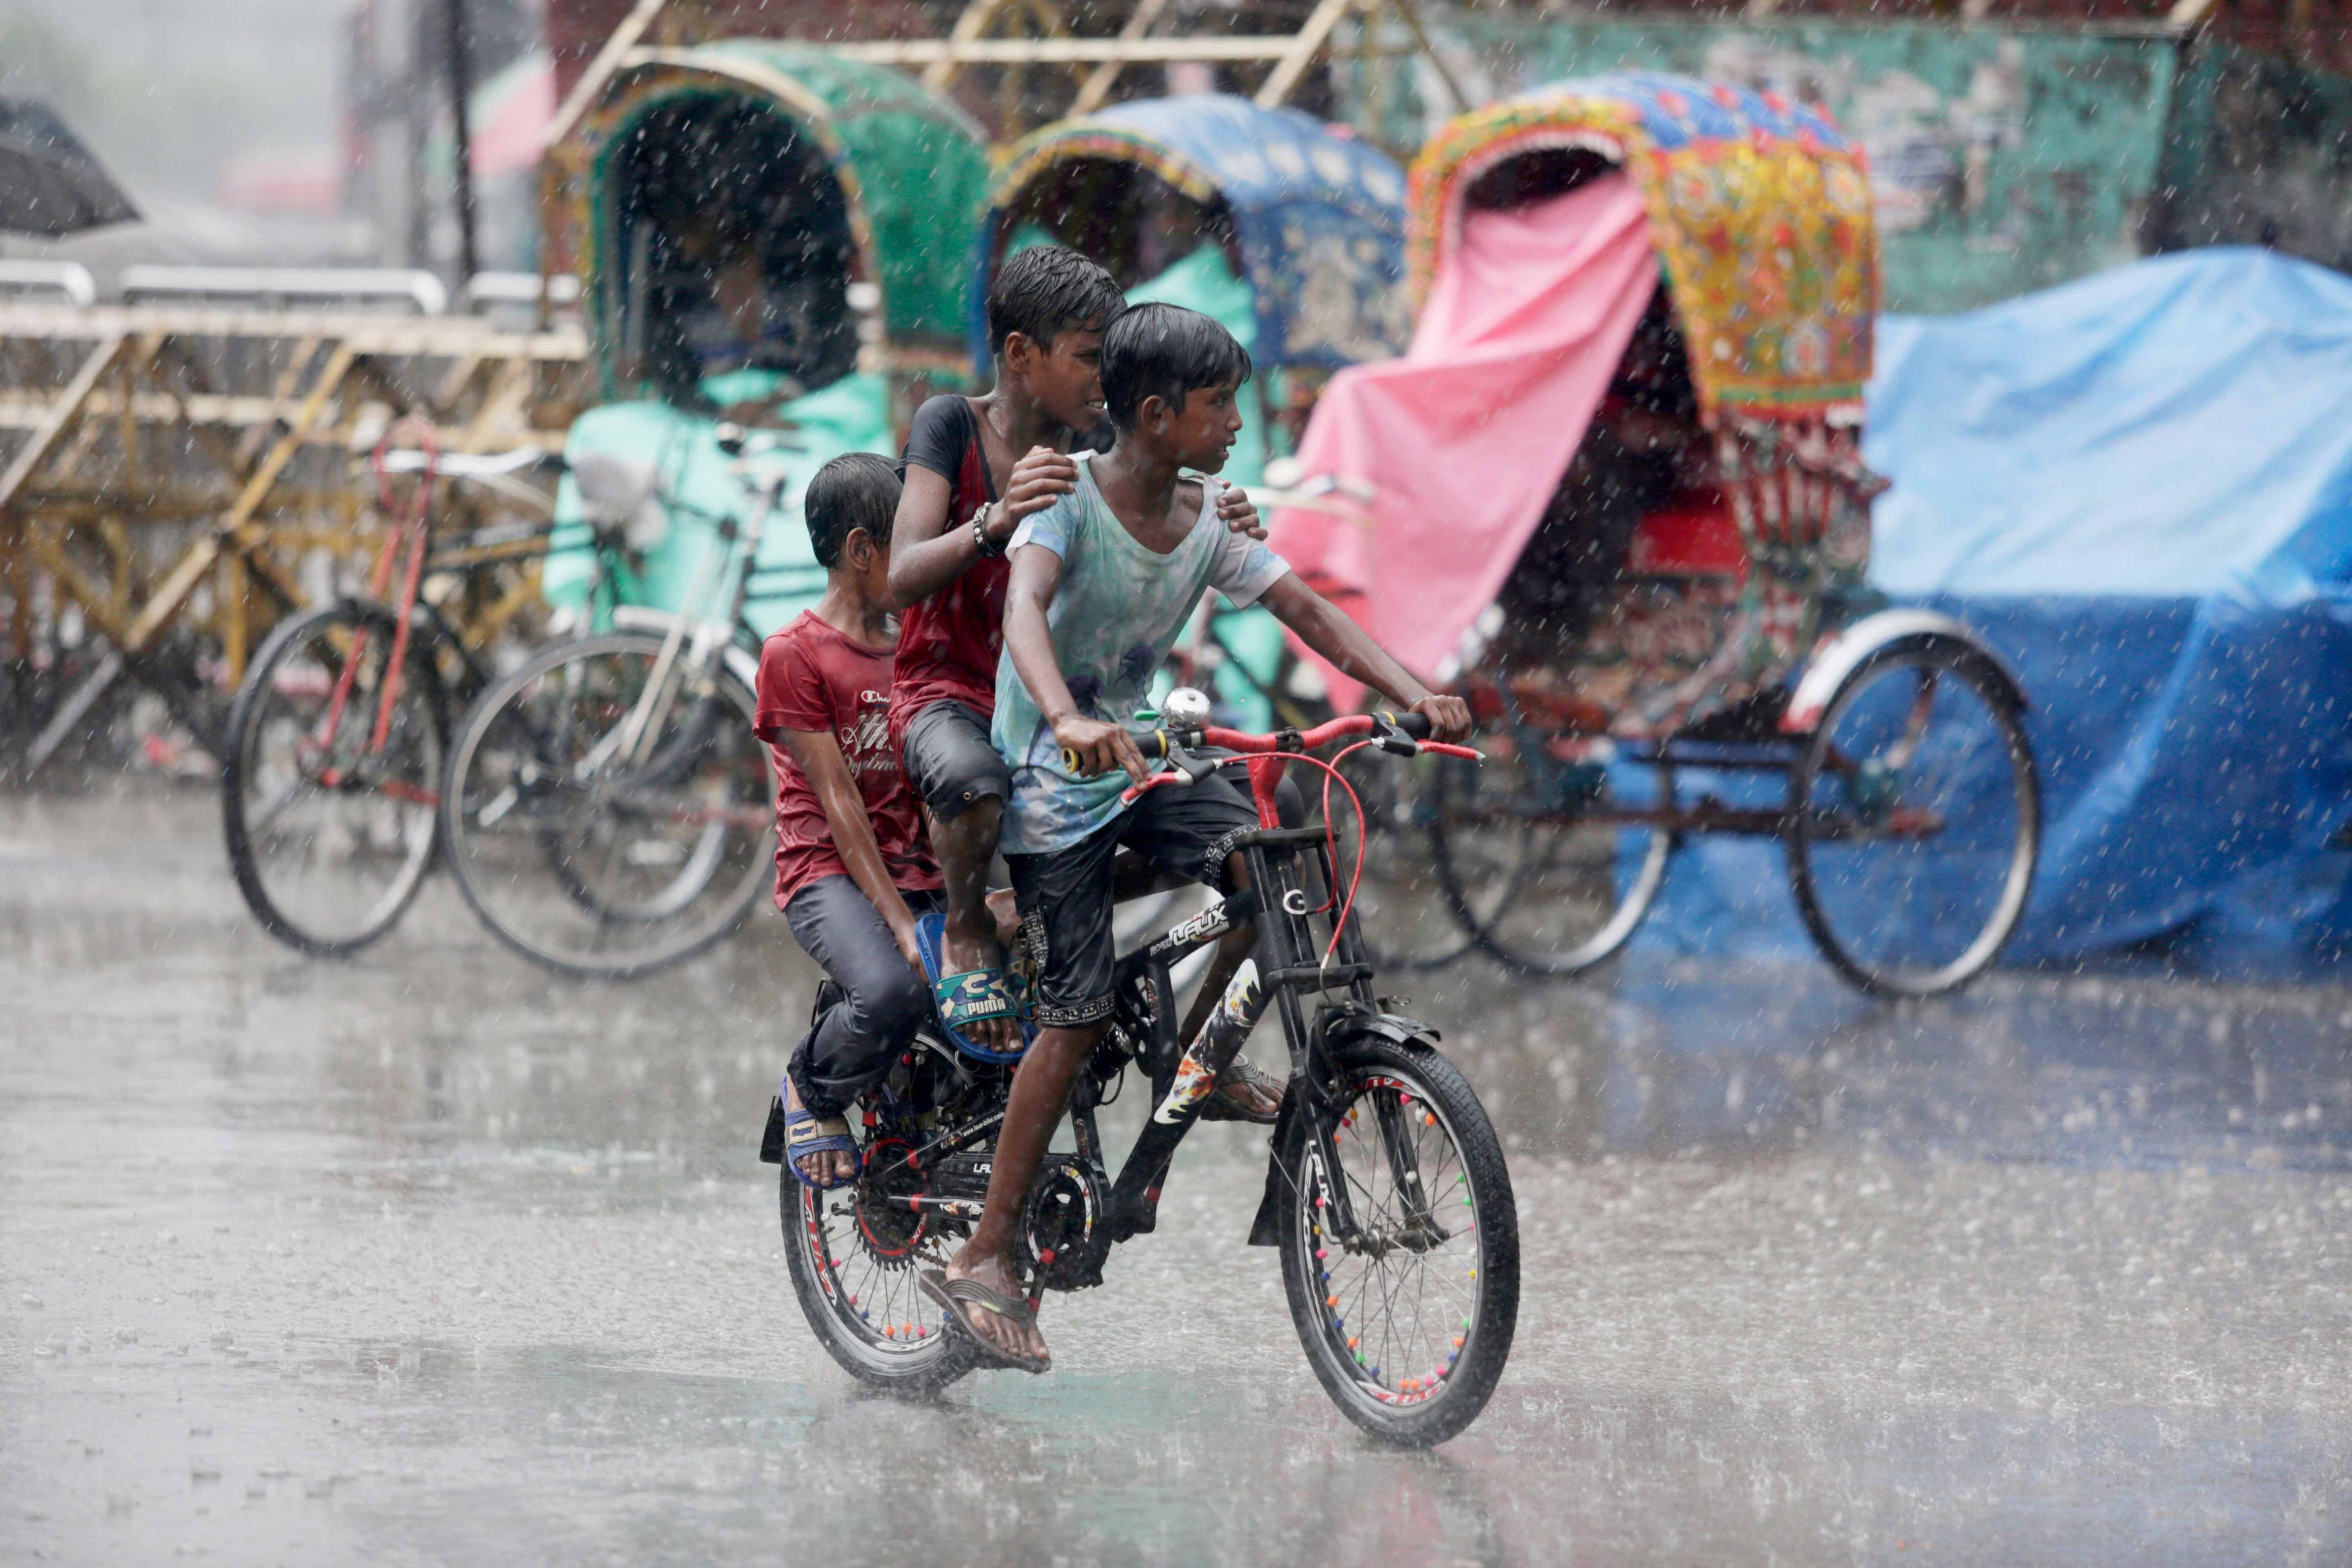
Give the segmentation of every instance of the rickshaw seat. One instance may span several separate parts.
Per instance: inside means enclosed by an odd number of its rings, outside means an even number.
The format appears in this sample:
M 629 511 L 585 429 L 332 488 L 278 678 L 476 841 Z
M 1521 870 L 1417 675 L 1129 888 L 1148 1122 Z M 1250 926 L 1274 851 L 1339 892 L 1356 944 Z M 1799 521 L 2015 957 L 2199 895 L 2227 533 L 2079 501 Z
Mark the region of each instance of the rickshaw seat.
M 1749 569 L 1749 556 L 1727 497 L 1719 489 L 1686 489 L 1644 517 L 1635 529 L 1624 567 L 1628 577 L 1727 577 L 1744 583 Z

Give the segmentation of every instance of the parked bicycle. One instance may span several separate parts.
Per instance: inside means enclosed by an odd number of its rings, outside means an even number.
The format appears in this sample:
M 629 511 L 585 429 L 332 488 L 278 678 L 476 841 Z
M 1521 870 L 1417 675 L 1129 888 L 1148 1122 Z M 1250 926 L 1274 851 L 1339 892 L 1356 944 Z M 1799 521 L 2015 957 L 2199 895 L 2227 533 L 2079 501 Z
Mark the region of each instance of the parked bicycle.
M 362 595 L 336 597 L 282 621 L 255 658 L 233 701 L 224 748 L 221 798 L 228 858 L 239 892 L 267 931 L 301 951 L 319 955 L 348 955 L 382 937 L 401 918 L 435 861 L 436 807 L 452 711 L 492 679 L 483 650 L 468 642 L 423 590 L 435 578 L 502 573 L 547 551 L 549 528 L 535 522 L 479 531 L 460 541 L 435 541 L 433 504 L 437 479 L 468 479 L 545 506 L 548 498 L 513 477 L 550 458 L 532 447 L 488 457 L 442 453 L 422 422 L 404 422 L 386 433 L 373 459 L 388 528 Z M 619 548 L 599 533 L 599 550 Z
M 1070 1101 L 1076 1152 L 1048 1155 L 1027 1205 L 1015 1253 L 1029 1296 L 1099 1285 L 1111 1246 L 1151 1231 L 1168 1168 L 1215 1078 L 1269 1006 L 1277 1014 L 1292 1067 L 1250 1241 L 1277 1247 L 1294 1325 L 1318 1381 L 1349 1420 L 1388 1441 L 1429 1446 L 1458 1433 L 1481 1412 L 1499 1379 L 1515 1332 L 1519 1251 L 1514 1199 L 1501 1146 L 1475 1093 L 1423 1023 L 1387 1011 L 1350 909 L 1362 868 L 1342 868 L 1328 826 L 1279 827 L 1275 792 L 1286 766 L 1305 762 L 1347 798 L 1346 780 L 1307 752 L 1349 739 L 1340 756 L 1477 755 L 1429 741 L 1421 717 L 1349 716 L 1302 731 L 1252 734 L 1207 726 L 1208 699 L 1186 689 L 1166 700 L 1163 722 L 1137 731 L 1138 744 L 1164 769 L 1127 794 L 1185 785 L 1224 765 L 1245 766 L 1262 826 L 1240 838 L 1250 886 L 1119 960 L 1114 1015 Z M 782 1173 L 782 1215 L 789 1272 L 805 1318 L 834 1360 L 863 1382 L 905 1389 L 941 1388 L 981 1364 L 980 1351 L 919 1294 L 918 1267 L 940 1265 L 981 1214 L 1013 1065 L 958 1052 L 943 1030 L 927 1026 L 862 1106 L 864 1174 L 854 1185 L 818 1191 Z M 1255 949 L 1197 1039 L 1180 1040 L 1173 965 L 1251 920 L 1258 926 Z M 1153 1111 L 1115 1180 L 1107 1167 L 1097 1112 L 1118 1097 L 1130 1065 L 1150 1079 Z M 782 1161 L 782 1105 L 773 1108 L 762 1158 Z
M 762 539 L 792 475 L 767 458 L 798 449 L 781 437 L 722 426 L 719 441 L 750 502 L 743 518 L 712 518 L 709 542 L 677 615 L 624 607 L 604 629 L 542 648 L 483 694 L 461 724 L 451 751 L 440 816 L 453 871 L 467 902 L 503 943 L 562 973 L 610 977 L 638 975 L 698 953 L 739 926 L 772 879 L 775 826 L 770 760 L 753 733 L 759 633 L 745 618 Z M 638 508 L 624 500 L 603 510 L 626 516 Z

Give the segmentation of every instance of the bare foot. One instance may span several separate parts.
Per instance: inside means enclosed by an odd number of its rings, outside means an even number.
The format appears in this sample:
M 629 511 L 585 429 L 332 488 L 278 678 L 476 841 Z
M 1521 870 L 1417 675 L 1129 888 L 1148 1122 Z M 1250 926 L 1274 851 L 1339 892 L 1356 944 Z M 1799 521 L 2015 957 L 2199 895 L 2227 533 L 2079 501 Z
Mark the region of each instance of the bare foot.
M 972 1331 L 994 1347 L 1013 1355 L 1032 1358 L 1050 1366 L 1050 1352 L 1034 1321 L 1018 1324 L 998 1313 L 976 1309 L 968 1313 Z M 1022 1288 L 1008 1261 L 1002 1256 L 972 1259 L 969 1244 L 946 1265 L 945 1275 L 949 1280 L 970 1279 L 1010 1299 L 1022 1299 Z
M 1015 896 L 1011 889 L 1003 889 L 988 893 L 984 901 L 987 912 L 993 923 L 1000 944 L 1009 945 L 1019 937 L 1022 923 Z
M 944 928 L 941 955 L 943 972 L 950 974 L 980 970 L 1003 970 L 1005 959 L 995 933 L 985 928 L 993 923 L 993 910 L 983 906 L 977 920 L 959 919 L 959 911 L 950 910 Z M 1019 1020 L 1006 1017 L 963 1025 L 960 1032 L 980 1049 L 999 1054 L 1010 1054 L 1020 1049 Z
M 793 1163 L 803 1177 L 813 1184 L 828 1185 L 854 1179 L 857 1173 L 857 1165 L 854 1156 L 846 1150 L 834 1149 L 799 1156 Z M 850 1130 L 845 1117 L 820 1118 L 814 1125 L 820 1135 L 848 1134 Z M 797 1089 L 787 1074 L 784 1081 L 787 1110 L 796 1111 L 803 1109 Z

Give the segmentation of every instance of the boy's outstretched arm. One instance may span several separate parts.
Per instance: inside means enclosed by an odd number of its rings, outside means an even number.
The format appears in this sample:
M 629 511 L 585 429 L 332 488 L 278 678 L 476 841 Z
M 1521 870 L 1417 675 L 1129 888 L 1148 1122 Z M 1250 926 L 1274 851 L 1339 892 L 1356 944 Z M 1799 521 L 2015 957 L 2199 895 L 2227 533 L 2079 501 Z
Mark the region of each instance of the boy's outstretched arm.
M 1013 552 L 1005 609 L 1004 639 L 1017 673 L 1055 736 L 1058 744 L 1076 755 L 1079 773 L 1089 777 L 1121 767 L 1139 784 L 1148 778 L 1148 769 L 1131 737 L 1120 726 L 1080 715 L 1057 662 L 1046 614 L 1058 587 L 1063 558 L 1043 545 L 1024 544 Z
M 952 584 L 982 556 L 966 519 L 948 516 L 953 491 L 946 477 L 911 461 L 907 467 L 899 504 L 893 521 L 889 576 L 892 608 L 902 608 L 920 602 Z M 990 507 L 985 526 L 995 549 L 1001 549 L 1024 518 L 1075 489 L 1076 466 L 1066 455 L 1038 447 L 1021 459 L 1010 478 L 1004 496 Z
M 1282 576 L 1259 601 L 1311 648 L 1350 677 L 1376 689 L 1410 710 L 1426 715 L 1438 740 L 1458 742 L 1468 738 L 1472 726 L 1467 703 L 1455 697 L 1433 694 L 1382 648 L 1358 624 L 1291 573 Z
M 830 731 L 773 731 L 812 784 L 834 837 L 835 846 L 851 877 L 884 921 L 902 953 L 919 978 L 924 976 L 913 917 L 885 864 L 862 798 L 836 738 Z

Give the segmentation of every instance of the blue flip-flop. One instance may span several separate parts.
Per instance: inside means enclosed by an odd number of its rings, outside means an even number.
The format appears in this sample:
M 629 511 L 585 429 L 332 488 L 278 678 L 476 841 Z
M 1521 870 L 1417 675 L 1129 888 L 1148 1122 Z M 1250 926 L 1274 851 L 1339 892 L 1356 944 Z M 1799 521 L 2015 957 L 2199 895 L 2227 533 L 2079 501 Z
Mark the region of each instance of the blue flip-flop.
M 916 923 L 917 943 L 944 1033 L 956 1048 L 982 1061 L 1002 1064 L 1018 1061 L 1036 1034 L 1013 978 L 1003 967 L 947 973 L 944 968 L 944 915 L 933 911 L 919 917 Z M 982 1047 L 962 1034 L 964 1026 L 1007 1016 L 1022 1021 L 1022 1047 L 1011 1052 L 995 1052 Z
M 848 1132 L 824 1133 L 814 1131 L 822 1121 L 837 1118 L 820 1118 L 802 1109 L 787 1109 L 785 1115 L 786 1143 L 782 1163 L 803 1186 L 824 1192 L 853 1184 L 862 1172 L 862 1153 L 854 1139 Z M 798 1161 L 806 1155 L 843 1151 L 850 1154 L 856 1169 L 847 1177 L 827 1182 L 812 1181 L 803 1172 Z

